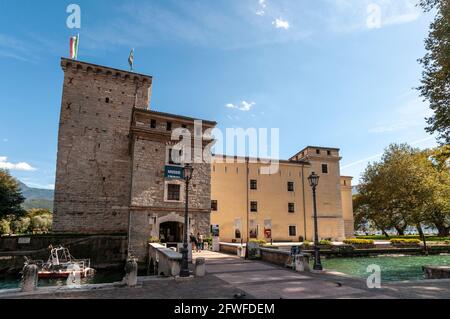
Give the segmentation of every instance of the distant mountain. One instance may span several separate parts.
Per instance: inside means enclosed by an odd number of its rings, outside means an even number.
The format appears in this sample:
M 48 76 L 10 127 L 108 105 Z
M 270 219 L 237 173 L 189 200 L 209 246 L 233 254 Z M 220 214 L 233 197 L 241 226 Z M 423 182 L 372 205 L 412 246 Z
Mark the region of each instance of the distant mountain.
M 52 212 L 53 210 L 53 202 L 52 200 L 40 199 L 27 199 L 22 205 L 22 206 L 25 210 L 36 209 L 47 209 Z
M 54 192 L 53 190 L 34 188 L 28 187 L 28 186 L 21 182 L 19 182 L 19 185 L 21 189 L 23 195 L 27 200 L 36 199 L 43 199 L 53 201 L 54 196 Z
M 19 181 L 19 185 L 21 189 L 22 193 L 26 200 L 22 205 L 24 209 L 28 210 L 33 208 L 40 209 L 47 209 L 53 212 L 53 205 L 54 191 L 52 190 L 35 188 L 29 187 L 23 183 Z

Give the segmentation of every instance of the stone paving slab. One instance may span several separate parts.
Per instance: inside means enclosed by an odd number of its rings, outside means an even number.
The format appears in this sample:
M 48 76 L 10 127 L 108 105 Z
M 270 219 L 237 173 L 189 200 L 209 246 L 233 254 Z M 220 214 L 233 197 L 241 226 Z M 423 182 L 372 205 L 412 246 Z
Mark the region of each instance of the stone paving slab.
M 135 288 L 120 287 L 113 284 L 96 285 L 84 286 L 82 290 L 65 290 L 47 287 L 41 288 L 35 293 L 26 295 L 14 293 L 0 294 L 0 299 L 13 298 L 52 299 L 217 299 L 234 299 L 235 294 L 246 293 L 246 298 L 275 299 L 355 299 L 359 298 L 370 299 L 389 299 L 394 298 L 421 299 L 450 298 L 450 280 L 430 280 L 390 283 L 382 284 L 382 289 L 368 289 L 365 280 L 340 275 L 332 272 L 308 273 L 298 273 L 291 270 L 257 261 L 245 261 L 236 256 L 207 252 L 202 252 L 201 255 L 194 255 L 194 259 L 198 257 L 206 258 L 207 276 L 188 280 L 176 280 L 172 278 L 144 277 L 139 277 L 139 287 Z

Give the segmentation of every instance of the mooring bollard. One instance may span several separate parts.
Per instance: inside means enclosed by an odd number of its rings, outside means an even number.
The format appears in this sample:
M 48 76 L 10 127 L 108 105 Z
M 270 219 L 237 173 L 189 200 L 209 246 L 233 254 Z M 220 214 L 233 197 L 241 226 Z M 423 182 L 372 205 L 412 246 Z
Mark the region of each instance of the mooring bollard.
M 206 270 L 205 259 L 203 258 L 197 258 L 195 262 L 195 266 L 194 275 L 197 277 L 204 277 L 206 274 Z
M 22 285 L 21 291 L 24 292 L 31 292 L 35 290 L 36 290 L 38 281 L 38 269 L 37 265 L 31 264 L 30 265 L 26 265 L 23 270 Z
M 125 284 L 129 287 L 134 287 L 137 285 L 138 273 L 138 267 L 136 259 L 129 259 L 126 264 L 125 269 L 125 273 L 126 273 L 124 278 Z

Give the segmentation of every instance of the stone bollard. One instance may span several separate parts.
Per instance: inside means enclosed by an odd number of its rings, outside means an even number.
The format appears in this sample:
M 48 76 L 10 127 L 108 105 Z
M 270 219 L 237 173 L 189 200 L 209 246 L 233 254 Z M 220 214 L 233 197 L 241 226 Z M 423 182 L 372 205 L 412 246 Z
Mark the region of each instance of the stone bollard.
M 22 285 L 21 291 L 24 292 L 31 292 L 35 290 L 36 290 L 38 281 L 38 269 L 37 265 L 31 264 L 30 265 L 26 265 L 23 270 Z
M 195 261 L 195 266 L 194 275 L 197 277 L 204 277 L 206 274 L 206 270 L 205 259 L 203 258 L 197 258 Z
M 137 283 L 138 275 L 138 267 L 136 259 L 129 259 L 126 264 L 125 269 L 125 274 L 126 272 L 124 279 L 125 284 L 129 287 L 136 287 Z
M 308 272 L 310 271 L 309 260 L 308 256 L 301 254 L 295 256 L 295 270 L 298 272 Z

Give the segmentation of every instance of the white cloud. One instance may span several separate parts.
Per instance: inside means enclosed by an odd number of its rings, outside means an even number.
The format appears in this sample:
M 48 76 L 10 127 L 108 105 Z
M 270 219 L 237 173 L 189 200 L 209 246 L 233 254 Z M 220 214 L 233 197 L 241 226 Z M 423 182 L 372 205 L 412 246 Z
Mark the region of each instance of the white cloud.
M 230 103 L 225 105 L 227 108 L 236 109 L 245 112 L 249 112 L 256 104 L 255 102 L 251 102 L 243 101 L 238 105 Z
M 262 16 L 265 15 L 267 6 L 266 0 L 259 0 L 259 8 L 256 13 L 256 15 Z
M 0 157 L 0 169 L 14 170 L 21 171 L 35 171 L 36 169 L 29 164 L 25 162 L 20 162 L 15 164 L 7 161 L 7 157 Z
M 288 30 L 290 27 L 290 25 L 288 21 L 281 18 L 277 18 L 276 20 L 271 23 L 278 29 L 283 29 Z
M 6 138 L 4 138 L 3 141 L 4 143 L 8 143 L 6 142 L 10 141 Z

